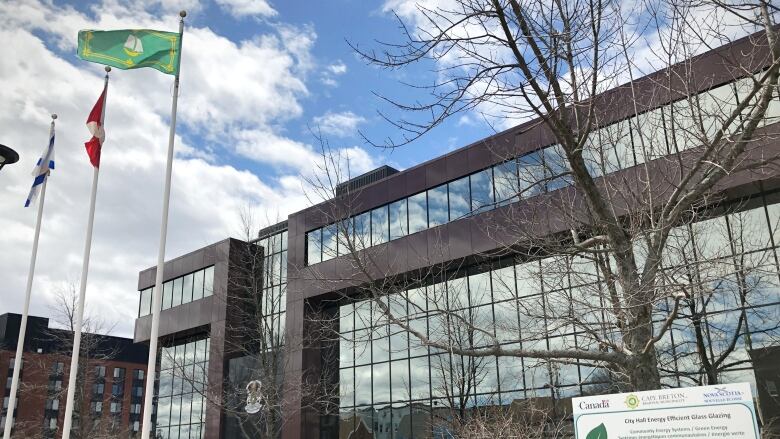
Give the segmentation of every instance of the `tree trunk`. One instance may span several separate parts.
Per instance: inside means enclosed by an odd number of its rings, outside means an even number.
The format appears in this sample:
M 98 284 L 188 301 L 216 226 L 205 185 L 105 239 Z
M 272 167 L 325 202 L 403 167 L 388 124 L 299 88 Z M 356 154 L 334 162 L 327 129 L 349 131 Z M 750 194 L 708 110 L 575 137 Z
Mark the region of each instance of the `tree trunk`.
M 628 368 L 625 372 L 628 378 L 630 388 L 635 391 L 654 390 L 661 388 L 660 377 L 656 355 L 656 351 L 654 346 L 643 353 L 647 344 L 653 338 L 652 309 L 648 304 L 639 307 L 634 318 L 630 321 L 627 333 L 627 344 L 632 354 L 627 364 Z

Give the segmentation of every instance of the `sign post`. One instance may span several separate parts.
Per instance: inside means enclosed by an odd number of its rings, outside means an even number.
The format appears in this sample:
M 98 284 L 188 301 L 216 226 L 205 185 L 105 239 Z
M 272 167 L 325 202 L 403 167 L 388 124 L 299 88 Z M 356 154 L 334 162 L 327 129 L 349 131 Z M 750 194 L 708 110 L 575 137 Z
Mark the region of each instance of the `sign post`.
M 615 438 L 634 439 L 711 438 L 738 437 L 742 439 L 760 439 L 750 384 L 746 383 L 718 385 L 582 397 L 572 399 L 575 434 L 575 439 L 610 439 Z

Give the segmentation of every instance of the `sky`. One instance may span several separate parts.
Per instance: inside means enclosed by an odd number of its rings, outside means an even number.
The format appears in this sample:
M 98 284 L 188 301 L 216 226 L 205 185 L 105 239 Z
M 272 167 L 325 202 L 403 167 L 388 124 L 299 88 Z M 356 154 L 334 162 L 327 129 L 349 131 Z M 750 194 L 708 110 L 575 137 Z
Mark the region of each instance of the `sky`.
M 391 150 L 371 146 L 359 133 L 378 143 L 397 134 L 378 112 L 395 113 L 378 95 L 414 100 L 417 96 L 403 82 L 435 79 L 434 65 L 423 63 L 401 70 L 385 70 L 366 64 L 349 45 L 378 49 L 378 41 L 402 41 L 394 11 L 407 19 L 415 3 L 411 0 L 282 0 L 106 0 L 94 1 L 12 0 L 0 2 L 0 37 L 5 51 L 0 66 L 0 142 L 17 150 L 21 160 L 0 170 L 0 312 L 21 313 L 33 239 L 36 209 L 22 207 L 32 182 L 31 170 L 47 143 L 51 113 L 56 113 L 56 165 L 48 184 L 30 314 L 51 317 L 57 292 L 79 285 L 92 171 L 83 144 L 89 137 L 85 121 L 103 85 L 103 66 L 82 61 L 75 55 L 79 29 L 147 28 L 176 31 L 179 9 L 187 9 L 181 76 L 181 85 L 166 260 L 231 236 L 242 239 L 241 213 L 251 210 L 255 228 L 271 224 L 317 201 L 305 186 L 320 162 L 317 132 L 348 162 L 353 176 L 387 163 L 402 170 L 487 136 L 495 130 L 476 114 L 462 114 L 409 145 Z M 156 264 L 173 78 L 151 69 L 112 70 L 105 119 L 106 140 L 103 147 L 86 302 L 87 314 L 101 318 L 115 335 L 131 337 L 138 304 L 137 273 Z

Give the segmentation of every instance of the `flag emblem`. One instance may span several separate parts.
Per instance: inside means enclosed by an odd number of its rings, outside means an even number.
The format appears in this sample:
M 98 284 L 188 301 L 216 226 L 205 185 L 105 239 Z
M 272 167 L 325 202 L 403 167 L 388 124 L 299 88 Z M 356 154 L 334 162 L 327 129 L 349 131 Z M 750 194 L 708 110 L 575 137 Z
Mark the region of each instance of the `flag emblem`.
M 127 39 L 124 46 L 124 50 L 129 56 L 133 57 L 137 57 L 143 53 L 143 45 L 140 39 L 135 36 L 134 34 L 130 34 Z
M 54 142 L 55 138 L 54 126 L 53 122 L 50 131 L 50 139 L 48 145 L 41 155 L 32 173 L 34 180 L 29 194 L 25 203 L 25 207 L 29 207 L 36 199 L 42 185 L 45 181 L 49 174 L 49 172 L 55 168 Z
M 177 33 L 143 29 L 127 29 L 113 31 L 83 30 L 78 32 L 78 55 L 81 59 L 122 69 L 130 69 L 150 67 L 167 74 L 177 75 L 181 48 L 181 35 Z
M 85 143 L 85 147 L 91 163 L 95 168 L 99 167 L 100 158 L 102 145 L 105 139 L 104 122 L 103 118 L 107 88 L 107 82 L 101 94 L 90 113 L 87 119 L 86 125 L 92 136 L 90 140 Z

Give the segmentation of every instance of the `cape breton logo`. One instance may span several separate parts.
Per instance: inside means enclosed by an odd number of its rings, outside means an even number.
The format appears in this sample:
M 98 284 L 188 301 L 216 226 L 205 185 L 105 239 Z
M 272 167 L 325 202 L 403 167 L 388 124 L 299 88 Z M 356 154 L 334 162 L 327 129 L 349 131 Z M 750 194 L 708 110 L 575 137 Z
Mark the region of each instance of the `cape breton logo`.
M 640 406 L 640 399 L 637 395 L 631 394 L 626 397 L 625 402 L 626 407 L 633 410 Z

